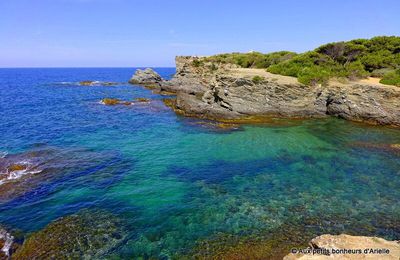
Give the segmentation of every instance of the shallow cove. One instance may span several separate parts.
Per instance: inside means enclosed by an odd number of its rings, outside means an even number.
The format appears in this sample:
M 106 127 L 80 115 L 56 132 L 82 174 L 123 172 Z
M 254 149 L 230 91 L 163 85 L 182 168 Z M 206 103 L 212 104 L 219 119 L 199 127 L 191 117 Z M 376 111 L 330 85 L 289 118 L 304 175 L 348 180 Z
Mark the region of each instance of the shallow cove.
M 258 241 L 267 248 L 265 254 L 282 255 L 286 246 L 305 243 L 313 236 L 326 233 L 342 233 L 379 236 L 388 239 L 400 239 L 400 154 L 391 144 L 400 144 L 400 129 L 366 126 L 332 118 L 316 120 L 279 121 L 279 124 L 247 125 L 232 130 L 215 127 L 207 121 L 180 117 L 162 104 L 162 97 L 143 88 L 122 83 L 115 86 L 79 86 L 79 81 L 90 80 L 113 82 L 127 82 L 134 69 L 0 69 L 1 140 L 0 151 L 5 155 L 24 154 L 41 147 L 50 147 L 58 155 L 45 160 L 46 176 L 39 186 L 29 187 L 24 193 L 0 203 L 0 224 L 28 233 L 37 231 L 61 216 L 69 215 L 86 208 L 106 210 L 121 218 L 129 228 L 129 236 L 125 243 L 107 254 L 111 256 L 168 258 L 186 255 L 212 256 L 216 252 L 242 251 L 236 246 L 241 241 Z M 149 98 L 154 101 L 138 106 L 103 106 L 98 102 L 106 97 L 129 101 L 138 98 Z M 174 69 L 160 67 L 157 71 L 166 78 L 174 73 Z M 212 245 L 204 250 L 204 243 Z

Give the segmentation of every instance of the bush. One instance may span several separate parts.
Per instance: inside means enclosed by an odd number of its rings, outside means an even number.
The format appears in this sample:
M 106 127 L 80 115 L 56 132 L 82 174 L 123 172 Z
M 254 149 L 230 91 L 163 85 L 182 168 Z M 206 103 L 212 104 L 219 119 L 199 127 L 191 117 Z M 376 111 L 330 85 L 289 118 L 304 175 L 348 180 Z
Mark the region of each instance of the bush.
M 360 61 L 356 61 L 356 62 L 349 63 L 347 66 L 346 64 L 344 68 L 345 70 L 345 77 L 351 80 L 355 80 L 360 78 L 364 78 L 370 75 L 369 74 L 367 71 L 366 72 L 364 66 Z
M 260 83 L 265 80 L 265 78 L 261 76 L 256 75 L 256 76 L 253 77 L 252 80 L 253 83 L 256 84 Z
M 194 59 L 192 62 L 193 66 L 196 67 L 201 67 L 199 66 L 203 65 L 203 61 L 202 61 L 198 59 Z
M 299 82 L 307 85 L 326 84 L 327 84 L 330 77 L 330 73 L 322 68 L 321 68 L 317 66 L 313 66 L 311 67 L 307 67 L 302 70 L 299 74 L 298 76 L 298 80 Z
M 351 41 L 345 42 L 328 43 L 317 48 L 313 51 L 298 54 L 286 51 L 263 54 L 258 52 L 244 53 L 234 53 L 217 55 L 206 58 L 206 60 L 221 63 L 233 63 L 245 68 L 265 68 L 271 73 L 289 76 L 298 77 L 300 82 L 307 84 L 325 83 L 329 78 L 348 79 L 354 80 L 368 76 L 373 71 L 372 75 L 388 77 L 393 77 L 394 73 L 386 76 L 387 72 L 400 68 L 400 37 L 392 36 L 382 36 L 369 39 L 356 39 Z
M 384 75 L 390 72 L 393 72 L 394 70 L 395 69 L 387 68 L 383 68 L 381 69 L 377 69 L 371 72 L 370 76 L 373 77 L 381 78 L 385 76 Z
M 394 85 L 400 87 L 400 69 L 395 70 L 397 71 L 390 72 L 384 75 L 384 76 L 380 81 L 380 83 L 390 85 Z

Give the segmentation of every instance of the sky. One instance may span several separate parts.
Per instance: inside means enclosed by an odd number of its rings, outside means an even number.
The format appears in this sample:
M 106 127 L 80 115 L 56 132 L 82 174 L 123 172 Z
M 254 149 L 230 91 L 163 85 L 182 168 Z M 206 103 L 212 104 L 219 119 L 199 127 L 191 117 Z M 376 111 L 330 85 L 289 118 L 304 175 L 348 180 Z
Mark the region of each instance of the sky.
M 393 35 L 400 36 L 400 0 L 265 0 L 124 0 L 0 0 L 0 67 L 169 67 L 174 66 L 174 56 L 179 55 L 210 55 L 219 53 L 256 51 L 265 52 L 284 50 L 302 52 L 313 49 L 324 43 L 359 38 L 369 38 L 380 35 Z

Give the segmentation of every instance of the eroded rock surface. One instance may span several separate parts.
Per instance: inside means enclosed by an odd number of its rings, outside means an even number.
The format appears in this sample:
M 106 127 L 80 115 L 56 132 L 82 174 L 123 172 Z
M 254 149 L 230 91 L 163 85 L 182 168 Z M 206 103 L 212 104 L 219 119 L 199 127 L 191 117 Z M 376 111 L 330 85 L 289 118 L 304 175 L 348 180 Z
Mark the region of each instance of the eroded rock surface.
M 388 260 L 398 260 L 400 257 L 400 245 L 399 241 L 388 241 L 384 239 L 376 237 L 352 236 L 343 234 L 339 235 L 330 235 L 326 234 L 312 239 L 310 243 L 310 247 L 311 253 L 314 249 L 314 254 L 310 253 L 298 253 L 296 254 L 292 253 L 284 257 L 284 260 L 291 260 L 300 259 L 304 260 L 335 259 L 365 259 Z
M 349 120 L 367 122 L 376 124 L 400 126 L 400 91 L 398 87 L 360 81 L 347 83 L 331 82 L 326 86 L 317 85 L 307 86 L 298 82 L 296 78 L 272 74 L 262 69 L 248 69 L 238 68 L 233 65 L 225 64 L 216 64 L 201 63 L 197 57 L 176 57 L 177 73 L 171 80 L 161 84 L 161 90 L 178 93 L 174 106 L 177 111 L 185 115 L 203 117 L 213 119 L 239 119 L 245 117 L 258 115 L 302 118 L 334 116 Z
M 146 70 L 137 69 L 134 75 L 129 81 L 129 83 L 133 84 L 146 85 L 154 85 L 159 86 L 163 80 L 159 74 L 152 69 L 150 68 L 144 69 Z

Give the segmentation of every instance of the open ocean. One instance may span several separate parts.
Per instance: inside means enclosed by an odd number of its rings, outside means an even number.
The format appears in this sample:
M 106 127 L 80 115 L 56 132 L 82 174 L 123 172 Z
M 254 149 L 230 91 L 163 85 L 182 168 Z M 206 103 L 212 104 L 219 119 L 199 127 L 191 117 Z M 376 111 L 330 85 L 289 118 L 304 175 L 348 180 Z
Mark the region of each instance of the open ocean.
M 56 219 L 88 209 L 94 219 L 102 212 L 108 212 L 118 218 L 126 233 L 124 241 L 107 252 L 106 257 L 122 258 L 165 259 L 196 255 L 210 257 L 215 250 L 222 254 L 241 243 L 247 244 L 268 243 L 278 238 L 281 247 L 305 244 L 313 237 L 326 233 L 377 236 L 392 240 L 400 238 L 400 152 L 391 145 L 400 143 L 400 130 L 391 128 L 364 125 L 333 118 L 308 120 L 275 120 L 265 125 L 246 125 L 233 129 L 220 129 L 212 122 L 178 116 L 163 104 L 162 99 L 168 97 L 155 94 L 144 88 L 126 83 L 134 72 L 134 68 L 79 68 L 73 69 L 0 69 L 0 160 L 10 159 L 17 163 L 29 164 L 32 170 L 15 177 L 26 182 L 13 194 L 0 196 L 0 225 L 28 234 L 40 230 Z M 130 100 L 137 98 L 150 98 L 152 102 L 128 106 L 104 106 L 98 102 L 106 97 Z M 76 83 L 85 80 L 120 82 L 115 86 L 80 86 Z M 154 68 L 167 79 L 175 72 L 175 68 Z M 271 248 L 278 256 L 283 254 L 282 248 Z

